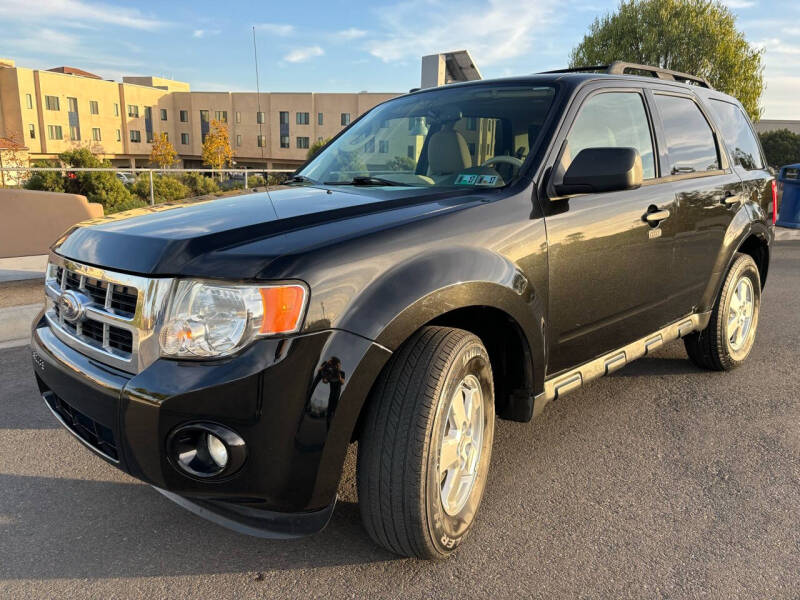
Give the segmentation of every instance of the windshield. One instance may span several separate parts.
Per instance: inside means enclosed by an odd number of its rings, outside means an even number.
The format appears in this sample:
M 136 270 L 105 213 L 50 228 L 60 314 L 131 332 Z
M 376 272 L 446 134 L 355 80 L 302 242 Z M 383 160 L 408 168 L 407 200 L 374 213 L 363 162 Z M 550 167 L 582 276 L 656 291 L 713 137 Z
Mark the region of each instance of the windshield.
M 540 132 L 555 93 L 553 86 L 498 85 L 445 88 L 398 98 L 376 107 L 341 135 L 299 173 L 302 178 L 329 185 L 353 185 L 439 187 L 453 186 L 476 187 L 501 187 L 515 181 Z

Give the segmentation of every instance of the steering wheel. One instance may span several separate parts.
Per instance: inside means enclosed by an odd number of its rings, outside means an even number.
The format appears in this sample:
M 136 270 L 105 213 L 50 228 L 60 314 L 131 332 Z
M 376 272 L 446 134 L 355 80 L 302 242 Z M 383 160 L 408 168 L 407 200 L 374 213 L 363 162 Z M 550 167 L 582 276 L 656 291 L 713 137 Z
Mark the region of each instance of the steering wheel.
M 490 167 L 496 164 L 510 164 L 517 172 L 522 165 L 523 165 L 523 161 L 517 157 L 506 155 L 497 155 L 485 161 L 481 166 L 484 167 Z

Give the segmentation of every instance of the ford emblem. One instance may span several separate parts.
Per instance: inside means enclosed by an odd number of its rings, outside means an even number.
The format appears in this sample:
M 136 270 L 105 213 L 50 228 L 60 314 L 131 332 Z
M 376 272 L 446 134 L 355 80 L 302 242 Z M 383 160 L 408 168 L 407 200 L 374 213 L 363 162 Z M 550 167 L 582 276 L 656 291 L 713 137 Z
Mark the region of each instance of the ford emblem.
M 72 290 L 62 292 L 58 299 L 58 303 L 60 315 L 67 321 L 72 323 L 76 322 L 83 317 L 88 299 L 81 294 Z

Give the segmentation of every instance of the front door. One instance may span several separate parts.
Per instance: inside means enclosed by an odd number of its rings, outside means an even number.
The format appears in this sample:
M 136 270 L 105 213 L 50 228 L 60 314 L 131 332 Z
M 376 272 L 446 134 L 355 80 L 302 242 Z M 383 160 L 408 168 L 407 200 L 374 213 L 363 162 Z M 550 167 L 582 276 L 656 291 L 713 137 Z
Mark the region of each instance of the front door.
M 582 149 L 596 147 L 634 147 L 642 157 L 644 184 L 640 189 L 576 196 L 550 203 L 546 223 L 549 249 L 550 313 L 549 375 L 577 365 L 642 337 L 669 323 L 673 318 L 669 299 L 675 220 L 669 217 L 658 223 L 648 223 L 644 215 L 657 210 L 674 211 L 674 195 L 670 183 L 658 181 L 651 124 L 641 90 L 624 89 L 617 91 L 604 90 L 588 96 L 583 102 L 566 138 L 566 144 L 557 168 L 565 170 Z

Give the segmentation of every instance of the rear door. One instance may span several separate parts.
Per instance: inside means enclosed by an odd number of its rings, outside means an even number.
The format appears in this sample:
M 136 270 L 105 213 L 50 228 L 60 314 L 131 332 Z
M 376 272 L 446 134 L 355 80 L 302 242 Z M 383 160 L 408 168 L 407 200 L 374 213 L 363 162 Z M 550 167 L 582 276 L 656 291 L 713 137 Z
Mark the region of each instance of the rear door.
M 670 304 L 672 251 L 675 233 L 675 222 L 671 217 L 651 225 L 644 218 L 646 213 L 659 210 L 674 210 L 674 195 L 670 182 L 659 183 L 656 145 L 643 89 L 606 86 L 588 91 L 585 97 L 576 100 L 577 112 L 563 137 L 556 139 L 555 147 L 560 148 L 550 181 L 555 181 L 582 149 L 597 147 L 634 147 L 642 157 L 644 184 L 640 189 L 579 195 L 565 199 L 545 200 L 550 290 L 550 348 L 547 373 L 553 374 L 636 340 L 669 323 L 672 315 Z
M 722 135 L 723 142 L 735 172 L 742 182 L 746 199 L 755 202 L 765 209 L 771 220 L 772 202 L 772 183 L 773 177 L 769 170 L 750 120 L 739 105 L 722 98 L 711 98 L 704 103 L 711 109 L 711 113 Z
M 675 251 L 672 269 L 673 284 L 670 291 L 673 296 L 673 307 L 682 315 L 698 310 L 721 250 L 725 234 L 742 199 L 743 185 L 728 163 L 727 157 L 718 142 L 720 135 L 709 116 L 694 96 L 688 93 L 654 90 L 651 96 L 653 102 L 660 145 L 666 151 L 660 156 L 665 180 L 670 182 L 675 196 Z

